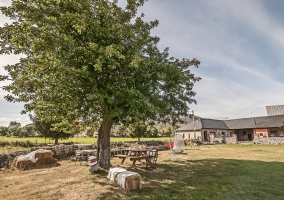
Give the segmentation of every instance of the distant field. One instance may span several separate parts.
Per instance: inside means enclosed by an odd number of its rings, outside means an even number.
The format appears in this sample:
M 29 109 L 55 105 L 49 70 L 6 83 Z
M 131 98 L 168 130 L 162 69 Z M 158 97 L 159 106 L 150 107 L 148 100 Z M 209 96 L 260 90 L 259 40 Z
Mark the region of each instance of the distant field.
M 54 143 L 54 140 L 48 139 L 48 137 L 45 141 L 45 138 L 39 137 L 20 138 L 8 137 L 0 137 L 0 141 L 26 141 L 28 140 L 34 143 L 36 142 L 39 143 Z M 67 142 L 71 142 L 83 144 L 92 144 L 97 142 L 97 138 L 68 138 L 70 139 L 63 140 L 59 140 L 59 143 Z M 111 137 L 111 142 L 118 142 L 137 141 L 137 138 L 123 138 Z M 165 137 L 161 138 L 141 138 L 141 141 L 157 140 L 162 141 L 169 141 L 169 138 Z

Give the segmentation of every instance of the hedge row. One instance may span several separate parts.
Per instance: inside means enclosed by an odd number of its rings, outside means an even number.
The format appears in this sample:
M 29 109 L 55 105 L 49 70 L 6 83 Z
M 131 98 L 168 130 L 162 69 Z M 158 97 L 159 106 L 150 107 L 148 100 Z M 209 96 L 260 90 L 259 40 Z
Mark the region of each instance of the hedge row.
M 0 140 L 0 147 L 10 146 L 17 147 L 32 147 L 36 146 L 36 144 L 30 141 L 31 140 L 21 141 L 16 141 L 18 140 L 12 141 Z

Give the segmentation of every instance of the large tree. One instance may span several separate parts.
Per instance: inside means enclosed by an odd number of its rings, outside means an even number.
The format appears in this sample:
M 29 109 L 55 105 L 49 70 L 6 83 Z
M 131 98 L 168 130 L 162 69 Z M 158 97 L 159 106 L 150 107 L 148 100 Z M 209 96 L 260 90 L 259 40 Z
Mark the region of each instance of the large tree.
M 9 124 L 9 127 L 15 127 L 13 126 L 20 127 L 21 127 L 21 123 L 19 123 L 15 121 L 11 121 Z
M 26 102 L 23 114 L 33 110 L 43 121 L 55 121 L 59 119 L 70 123 L 79 118 L 86 124 L 99 123 L 100 127 L 98 133 L 98 147 L 99 165 L 104 168 L 110 168 L 110 132 L 112 125 L 118 122 L 122 124 L 140 121 L 151 121 L 176 123 L 180 117 L 188 114 L 190 104 L 195 102 L 193 88 L 195 82 L 199 80 L 189 69 L 190 65 L 199 66 L 199 60 L 179 59 L 169 56 L 169 48 L 160 51 L 157 46 L 160 38 L 150 35 L 151 30 L 158 25 L 158 20 L 147 22 L 143 20 L 144 13 L 137 17 L 137 9 L 143 5 L 146 0 L 128 0 L 125 8 L 118 7 L 116 1 L 100 0 L 12 0 L 12 6 L 1 8 L 2 13 L 14 21 L 0 28 L 0 36 L 1 54 L 24 54 L 18 64 L 5 66 L 9 74 L 0 78 L 2 80 L 11 80 L 11 83 L 3 88 L 10 93 L 5 98 L 12 102 Z M 56 128 L 61 128 L 59 123 Z
M 148 126 L 148 125 L 143 122 L 139 121 L 141 122 L 136 122 L 129 125 L 128 126 L 127 128 L 129 133 L 130 137 L 134 138 L 136 137 L 138 138 L 138 142 L 139 142 L 141 137 L 145 137 L 147 133 L 146 134 Z
M 40 119 L 37 115 L 34 115 L 34 116 L 30 114 L 29 116 L 31 120 L 33 123 L 34 131 L 36 131 L 39 135 L 44 137 L 54 139 L 54 143 L 57 144 L 58 144 L 59 139 L 66 139 L 72 136 L 77 132 L 79 132 L 78 130 L 72 132 L 70 128 L 68 126 L 68 130 L 67 132 L 65 127 L 65 129 L 63 128 L 58 130 L 57 128 L 56 130 L 56 124 L 61 122 L 59 121 L 44 121 Z M 73 130 L 77 128 L 78 127 L 73 127 Z

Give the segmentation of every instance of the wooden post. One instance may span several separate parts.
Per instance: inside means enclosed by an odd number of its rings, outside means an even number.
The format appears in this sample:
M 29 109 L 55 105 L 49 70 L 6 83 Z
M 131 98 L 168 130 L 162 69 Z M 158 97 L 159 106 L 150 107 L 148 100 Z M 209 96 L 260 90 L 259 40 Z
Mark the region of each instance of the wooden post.
M 196 140 L 195 126 L 194 112 L 192 109 L 193 119 L 193 123 L 194 135 L 194 139 Z M 196 142 L 197 141 L 195 141 L 195 142 Z

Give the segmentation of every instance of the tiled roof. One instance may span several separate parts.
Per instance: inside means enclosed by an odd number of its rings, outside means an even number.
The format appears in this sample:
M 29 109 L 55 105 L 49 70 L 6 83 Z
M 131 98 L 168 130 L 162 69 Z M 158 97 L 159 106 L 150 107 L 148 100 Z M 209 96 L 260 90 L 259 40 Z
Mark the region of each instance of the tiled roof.
M 262 117 L 246 118 L 230 120 L 224 120 L 224 123 L 231 129 L 244 129 L 263 128 L 270 128 L 279 127 L 284 125 L 284 115 L 280 115 L 276 116 L 268 116 Z
M 277 116 L 268 116 L 260 117 L 246 118 L 227 120 L 220 120 L 210 119 L 200 118 L 200 121 L 198 120 L 195 121 L 195 130 L 199 130 L 203 128 L 212 129 L 244 129 L 265 128 L 273 128 L 280 127 L 284 125 L 284 115 L 279 115 Z M 176 131 L 193 130 L 193 122 L 191 123 L 176 130 Z
M 229 129 L 229 127 L 225 124 L 223 120 L 207 119 L 202 118 L 201 120 L 202 126 L 202 128 L 215 129 Z
M 194 126 L 195 126 L 195 130 L 200 130 L 201 128 L 201 124 L 200 120 L 195 120 L 195 123 L 191 122 L 191 123 L 184 126 L 180 128 L 175 130 L 176 131 L 181 131 L 190 130 L 194 130 Z

